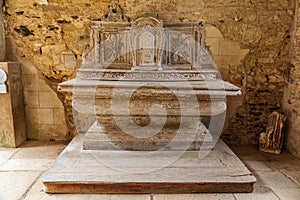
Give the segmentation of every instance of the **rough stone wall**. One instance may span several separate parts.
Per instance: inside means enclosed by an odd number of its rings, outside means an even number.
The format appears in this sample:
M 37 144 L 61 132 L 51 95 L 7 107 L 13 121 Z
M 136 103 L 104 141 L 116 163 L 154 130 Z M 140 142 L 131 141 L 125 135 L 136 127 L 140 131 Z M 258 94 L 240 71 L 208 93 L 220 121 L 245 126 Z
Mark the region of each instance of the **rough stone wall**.
M 34 63 L 26 58 L 15 55 L 16 50 L 16 46 L 13 42 L 12 38 L 8 36 L 6 38 L 7 48 L 6 49 L 8 61 L 16 61 L 23 64 L 21 66 L 22 74 L 22 78 L 24 94 L 24 102 L 26 125 L 26 133 L 28 139 L 43 140 L 64 140 L 68 138 L 69 132 L 65 118 L 64 111 L 64 107 L 62 103 L 57 96 L 56 92 L 52 90 L 50 86 L 46 82 L 45 78 L 41 76 Z
M 288 150 L 298 157 L 300 157 L 300 131 L 299 127 L 300 121 L 300 79 L 300 16 L 299 11 L 300 13 L 300 6 L 299 8 L 300 3 L 296 0 L 296 6 L 295 8 L 297 15 L 295 15 L 295 20 L 293 30 L 293 36 L 291 52 L 291 60 L 290 75 L 287 81 L 287 85 L 285 89 L 285 95 L 283 101 L 283 105 L 285 113 L 287 117 L 287 124 L 286 131 L 287 135 L 286 140 L 286 146 Z
M 294 14 L 294 0 L 195 0 L 151 0 L 147 1 L 139 0 L 118 1 L 127 16 L 131 19 L 147 14 L 157 16 L 161 19 L 168 21 L 193 21 L 204 20 L 207 25 L 211 25 L 219 29 L 225 42 L 233 43 L 222 50 L 219 45 L 217 50 L 212 50 L 222 41 L 219 39 L 208 41 L 211 45 L 212 51 L 222 52 L 216 59 L 224 79 L 243 88 L 243 97 L 236 99 L 229 99 L 230 107 L 230 116 L 228 125 L 224 133 L 224 139 L 234 143 L 247 143 L 256 144 L 259 133 L 265 130 L 267 116 L 274 110 L 280 110 L 280 106 L 285 82 L 284 80 L 289 68 L 288 45 L 290 40 L 289 36 Z M 6 16 L 8 24 L 8 32 L 13 38 L 17 47 L 16 54 L 34 63 L 38 71 L 47 81 L 50 87 L 55 90 L 58 83 L 74 77 L 76 73 L 76 69 L 80 67 L 82 53 L 89 41 L 90 21 L 98 19 L 106 13 L 107 7 L 111 2 L 107 0 L 50 0 L 6 0 Z M 66 118 L 68 122 L 72 122 L 70 106 L 70 97 L 58 94 L 67 109 Z M 240 60 L 232 60 L 230 46 L 238 47 L 248 51 L 244 58 L 245 51 L 241 55 L 233 54 Z

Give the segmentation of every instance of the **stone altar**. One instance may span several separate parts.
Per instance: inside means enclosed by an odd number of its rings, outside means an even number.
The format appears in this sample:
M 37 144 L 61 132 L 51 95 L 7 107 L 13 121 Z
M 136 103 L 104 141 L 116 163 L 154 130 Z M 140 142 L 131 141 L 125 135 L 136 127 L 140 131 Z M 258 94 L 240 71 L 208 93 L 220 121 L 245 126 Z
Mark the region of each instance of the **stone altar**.
M 60 84 L 58 89 L 62 92 L 73 92 L 74 98 L 73 104 L 74 108 L 85 113 L 90 112 L 96 116 L 98 123 L 94 124 L 84 137 L 84 149 L 114 149 L 141 150 L 157 150 L 167 145 L 176 134 L 181 124 L 185 124 L 184 133 L 174 141 L 175 146 L 165 148 L 166 150 L 179 148 L 183 138 L 194 144 L 189 147 L 190 150 L 199 150 L 205 138 L 207 145 L 211 145 L 213 141 L 211 134 L 200 121 L 200 117 L 210 117 L 224 113 L 226 109 L 225 95 L 237 95 L 241 93 L 240 89 L 229 83 L 221 80 L 212 58 L 205 46 L 203 22 L 187 23 L 175 23 L 165 22 L 152 17 L 142 17 L 132 22 L 128 22 L 127 18 L 120 13 L 111 11 L 102 21 L 92 21 L 90 50 L 78 72 L 77 78 Z M 149 109 L 154 105 L 160 105 L 167 113 L 158 113 L 149 116 Z M 168 115 L 166 121 L 155 135 L 150 136 L 151 129 L 148 125 L 152 123 L 153 127 L 157 127 L 164 122 L 164 114 Z M 182 110 L 185 110 L 186 117 L 182 118 Z M 130 107 L 128 112 L 126 108 L 130 100 Z M 175 90 L 181 95 L 174 94 Z M 132 121 L 139 126 L 132 125 Z M 191 138 L 187 137 L 191 131 Z M 195 139 L 193 133 L 196 129 Z M 146 125 L 148 130 L 143 129 Z M 95 129 L 96 125 L 100 126 Z
M 143 193 L 154 192 L 163 193 L 170 189 L 174 192 L 191 192 L 220 191 L 222 187 L 224 192 L 235 191 L 250 192 L 255 179 L 227 147 L 219 142 L 217 146 L 222 146 L 220 153 L 227 152 L 237 164 L 236 166 L 228 165 L 217 173 L 212 172 L 211 176 L 202 180 L 198 180 L 202 175 L 187 166 L 185 174 L 190 174 L 189 178 L 172 179 L 172 175 L 181 165 L 176 165 L 167 172 L 168 176 L 164 176 L 159 180 L 152 177 L 161 177 L 159 170 L 177 161 L 189 164 L 188 157 L 182 158 L 186 151 L 190 151 L 193 158 L 198 157 L 198 167 L 203 167 L 201 159 L 207 155 L 217 142 L 223 126 L 224 114 L 226 110 L 226 95 L 241 95 L 239 88 L 221 79 L 213 60 L 205 44 L 205 33 L 202 22 L 167 22 L 151 17 L 142 17 L 130 22 L 118 5 L 109 6 L 109 13 L 97 21 L 91 22 L 91 42 L 84 56 L 82 67 L 78 70 L 77 78 L 59 84 L 58 91 L 63 92 L 73 92 L 73 108 L 79 113 L 77 117 L 79 123 L 89 115 L 93 122 L 85 134 L 79 134 L 63 153 L 53 168 L 48 171 L 43 180 L 46 192 L 55 193 L 69 192 L 130 193 Z M 237 167 L 236 171 L 230 168 L 230 174 L 242 173 L 244 177 L 240 181 L 242 187 L 237 190 L 238 179 L 216 181 L 222 170 L 228 167 Z M 66 167 L 72 170 L 66 175 L 57 170 L 65 168 L 71 161 L 79 164 Z M 112 179 L 108 180 L 105 176 L 98 176 L 95 169 L 99 169 L 103 174 L 107 172 Z M 208 167 L 222 167 L 221 161 L 217 158 L 215 163 Z M 80 164 L 90 164 L 80 176 Z M 121 191 L 113 186 L 118 186 L 126 188 Z M 140 184 L 143 189 L 139 192 L 136 187 Z M 198 151 L 206 153 L 202 158 Z M 91 156 L 95 158 L 95 164 L 90 160 Z M 140 175 L 130 176 L 133 172 Z M 166 185 L 165 189 L 161 188 L 162 184 Z M 198 183 L 206 186 L 198 187 Z

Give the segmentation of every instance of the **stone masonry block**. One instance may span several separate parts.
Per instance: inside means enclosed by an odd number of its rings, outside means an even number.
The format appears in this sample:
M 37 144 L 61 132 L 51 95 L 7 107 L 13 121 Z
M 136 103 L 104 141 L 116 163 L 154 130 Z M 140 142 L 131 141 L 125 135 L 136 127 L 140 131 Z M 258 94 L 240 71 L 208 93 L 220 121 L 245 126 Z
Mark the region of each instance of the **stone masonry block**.
M 51 92 L 39 92 L 39 102 L 40 108 L 63 108 L 62 104 L 59 100 L 56 94 L 57 93 Z
M 220 30 L 213 26 L 206 26 L 205 29 L 206 33 L 206 37 L 207 39 L 210 38 L 223 38 L 222 34 L 221 34 Z
M 24 97 L 25 109 L 30 108 L 38 108 L 39 106 L 39 101 L 38 92 L 24 92 Z
M 54 124 L 54 120 L 53 109 L 27 109 L 26 117 L 27 119 L 27 123 L 29 123 L 31 125 L 47 125 Z
M 239 44 L 235 42 L 229 41 L 222 39 L 220 39 L 220 50 L 219 55 L 236 55 L 245 56 L 248 52 L 250 50 L 246 49 L 240 49 L 240 48 Z
M 54 115 L 54 124 L 61 125 L 66 125 L 65 119 L 65 115 L 63 107 L 62 109 L 53 109 Z
M 24 74 L 31 75 L 29 74 L 34 75 L 36 75 L 38 72 L 35 66 L 34 67 L 34 63 L 31 63 L 33 62 L 25 58 L 21 57 L 19 57 L 20 62 L 22 62 L 22 72 L 23 76 Z
M 41 79 L 36 75 L 29 75 L 27 74 L 22 76 L 23 79 L 24 91 L 29 92 L 48 91 L 52 91 L 50 87 Z
M 241 64 L 241 60 L 245 57 L 242 55 L 238 55 L 228 56 L 221 55 L 217 56 L 214 56 L 215 63 L 216 63 L 218 67 L 220 66 L 224 67 L 227 66 L 227 68 L 228 68 L 233 65 L 239 65 Z
M 206 41 L 206 45 L 210 47 L 209 48 L 214 57 L 219 55 L 220 49 L 220 39 L 218 38 L 207 38 Z
M 62 140 L 66 139 L 67 134 L 68 132 L 68 128 L 66 126 L 60 125 L 40 125 L 39 127 L 39 131 L 44 134 L 41 134 L 40 136 L 40 140 L 52 140 L 50 139 L 58 140 Z

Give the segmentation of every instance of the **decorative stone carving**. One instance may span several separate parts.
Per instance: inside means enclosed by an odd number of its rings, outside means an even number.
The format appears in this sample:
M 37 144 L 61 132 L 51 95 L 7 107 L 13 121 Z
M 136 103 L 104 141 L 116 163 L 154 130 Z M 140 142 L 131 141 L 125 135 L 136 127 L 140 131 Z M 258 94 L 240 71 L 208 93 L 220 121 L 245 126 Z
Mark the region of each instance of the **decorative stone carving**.
M 167 70 L 163 73 L 161 73 L 157 71 L 147 71 L 147 73 L 143 73 L 135 71 L 117 70 L 119 71 L 113 70 L 95 70 L 97 69 L 92 70 L 88 69 L 90 70 L 80 70 L 78 73 L 78 77 L 82 78 L 83 79 L 99 79 L 100 76 L 102 81 L 103 80 L 121 80 L 119 79 L 126 80 L 155 80 L 159 81 L 168 80 L 203 80 L 201 81 L 208 80 L 217 80 L 219 74 L 215 71 L 208 70 L 206 71 L 203 70 L 202 73 L 197 72 L 193 71 L 184 71 L 180 73 L 179 73 L 172 71 L 167 71 Z
M 190 69 L 194 68 L 201 69 L 215 69 L 211 56 L 205 49 L 205 34 L 203 26 L 203 22 L 183 22 L 179 23 L 167 22 L 165 23 L 161 20 L 151 17 L 141 17 L 132 22 L 123 15 L 122 9 L 119 6 L 115 5 L 109 7 L 109 13 L 100 21 L 92 21 L 91 25 L 90 44 L 83 56 L 83 64 L 82 68 L 97 68 L 124 69 L 147 70 L 150 66 L 156 70 L 169 69 Z M 142 46 L 145 48 L 140 48 Z
M 134 31 L 132 35 L 132 44 L 131 46 L 134 53 L 133 58 L 133 69 L 138 70 L 162 70 L 162 51 L 164 43 L 164 33 L 162 29 L 163 27 L 163 21 L 150 17 L 143 17 L 136 20 L 132 25 Z
M 7 92 L 7 88 L 5 83 L 7 79 L 7 76 L 4 70 L 0 69 L 0 94 L 8 93 Z
M 266 130 L 267 131 L 260 134 L 259 143 L 259 150 L 265 152 L 277 154 L 280 154 L 282 148 L 284 135 L 282 131 L 283 131 L 283 128 L 285 120 L 286 119 L 284 115 L 277 113 L 279 112 L 274 112 L 269 116 Z

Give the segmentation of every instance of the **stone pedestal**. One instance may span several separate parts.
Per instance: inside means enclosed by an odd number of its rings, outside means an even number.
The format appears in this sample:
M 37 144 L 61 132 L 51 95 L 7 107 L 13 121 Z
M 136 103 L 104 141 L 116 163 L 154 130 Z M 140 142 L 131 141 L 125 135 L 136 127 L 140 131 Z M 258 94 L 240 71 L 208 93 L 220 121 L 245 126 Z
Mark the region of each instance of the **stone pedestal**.
M 7 93 L 0 94 L 0 146 L 11 147 L 16 147 L 22 144 L 26 139 L 25 119 L 24 114 L 23 88 L 21 76 L 21 67 L 20 63 L 10 62 L 0 62 L 0 69 L 4 70 L 7 76 L 7 79 L 5 83 L 7 89 Z

